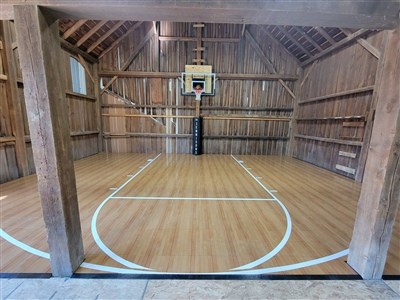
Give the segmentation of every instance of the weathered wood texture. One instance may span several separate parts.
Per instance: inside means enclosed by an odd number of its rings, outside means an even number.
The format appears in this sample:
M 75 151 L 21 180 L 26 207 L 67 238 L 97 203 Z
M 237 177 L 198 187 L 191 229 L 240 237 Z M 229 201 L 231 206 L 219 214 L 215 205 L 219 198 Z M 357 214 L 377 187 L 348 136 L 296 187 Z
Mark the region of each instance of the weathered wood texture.
M 294 145 L 294 157 L 352 178 L 356 178 L 360 156 L 363 147 L 369 147 L 363 143 L 365 129 L 369 122 L 373 122 L 373 118 L 368 118 L 372 112 L 373 87 L 375 82 L 378 60 L 359 44 L 355 40 L 352 44 L 322 60 L 305 68 L 304 77 L 299 79 L 302 83 L 297 92 L 299 104 L 297 115 L 297 128 L 294 134 L 296 139 Z M 368 35 L 365 40 L 377 48 L 381 48 L 382 33 Z M 339 155 L 340 151 L 353 153 L 353 157 Z M 365 126 L 359 126 L 361 121 Z
M 398 86 L 400 79 L 400 31 L 387 31 L 387 43 L 384 52 L 381 57 L 383 64 L 382 78 L 377 86 L 378 96 L 375 117 L 375 122 L 372 132 L 364 178 L 360 197 L 350 250 L 348 262 L 364 279 L 381 279 L 385 265 L 387 254 L 400 200 L 400 94 Z
M 243 154 L 265 154 L 284 155 L 288 154 L 289 123 L 285 121 L 250 119 L 254 117 L 278 117 L 291 118 L 294 100 L 281 83 L 275 80 L 255 80 L 242 77 L 240 79 L 230 78 L 216 80 L 216 96 L 202 96 L 201 115 L 208 117 L 203 119 L 203 153 L 226 154 L 234 153 Z M 195 115 L 195 98 L 180 95 L 181 82 L 176 78 L 143 77 L 122 77 L 117 79 L 103 95 L 103 114 L 139 114 L 165 116 L 176 116 L 180 118 L 152 118 L 115 117 L 103 116 L 104 131 L 106 138 L 106 150 L 112 152 L 120 151 L 139 152 L 145 151 L 156 152 L 191 153 L 191 142 L 192 120 L 179 117 Z M 203 29 L 204 45 L 203 57 L 208 65 L 213 65 L 213 72 L 223 74 L 270 74 L 263 60 L 241 33 L 241 26 L 229 24 L 206 24 Z M 154 35 L 126 70 L 140 72 L 150 72 L 157 68 L 154 50 L 160 48 L 159 55 L 160 72 L 168 72 L 181 73 L 196 57 L 196 40 L 190 41 L 164 40 Z M 270 39 L 257 27 L 246 26 L 250 33 L 259 43 L 260 48 L 265 57 L 269 60 L 278 74 L 296 76 L 297 66 L 296 60 L 285 52 L 282 46 Z M 125 61 L 140 43 L 153 24 L 145 23 L 100 60 L 101 71 L 118 71 Z M 160 22 L 159 37 L 196 37 L 196 30 L 191 23 Z M 243 56 L 239 56 L 240 42 L 214 42 L 225 38 L 241 40 L 244 45 Z M 294 80 L 283 80 L 284 83 L 293 90 Z M 113 76 L 102 78 L 105 86 Z M 156 134 L 174 134 L 174 136 L 153 136 Z M 236 119 L 237 115 L 249 119 Z M 222 116 L 223 118 L 207 118 L 213 116 Z M 128 106 L 138 106 L 137 110 Z M 210 42 L 207 38 L 216 38 Z M 126 104 L 118 107 L 117 104 Z
M 16 78 L 12 82 L 17 85 L 17 102 L 14 107 L 19 108 L 20 118 L 17 119 L 11 114 L 19 112 L 10 105 L 12 97 L 8 91 L 7 84 L 13 77 L 7 77 L 6 68 L 2 67 L 6 59 L 0 59 L 0 153 L 1 158 L 0 179 L 0 184 L 23 176 L 23 173 L 18 170 L 18 163 L 16 147 L 15 125 L 21 126 L 23 141 L 25 147 L 28 173 L 26 175 L 35 173 L 31 143 L 26 108 L 24 101 L 23 83 L 19 60 L 18 46 L 11 50 L 5 42 L 0 29 L 0 41 L 2 41 L 3 49 L 0 49 L 0 57 L 5 57 L 4 53 L 7 49 L 10 53 L 7 56 L 9 64 L 15 68 Z M 86 74 L 87 95 L 82 95 L 72 92 L 72 86 L 70 66 L 70 56 L 74 57 L 79 61 L 79 57 L 64 50 L 61 50 L 60 70 L 65 81 L 66 90 L 69 112 L 71 139 L 73 147 L 73 156 L 75 160 L 91 155 L 95 154 L 99 152 L 99 145 L 98 136 L 94 132 L 99 131 L 99 116 L 98 109 L 99 103 L 96 99 L 94 90 L 95 86 L 90 77 L 94 74 L 93 65 L 86 62 L 86 66 L 92 75 Z M 10 28 L 11 42 L 16 44 L 16 37 L 14 23 L 10 22 Z M 76 133 L 80 133 L 79 137 Z
M 64 82 L 60 70 L 60 51 L 58 21 L 35 6 L 20 6 L 15 8 L 16 31 L 18 36 L 21 67 L 25 83 L 24 90 L 29 125 L 31 132 L 33 154 L 37 173 L 39 194 L 45 223 L 47 231 L 47 241 L 49 245 L 50 261 L 53 276 L 60 277 L 71 276 L 84 259 L 83 245 L 80 220 L 75 177 L 72 156 L 68 115 L 64 113 L 68 111 Z
M 158 0 L 154 1 L 139 0 L 135 1 L 118 0 L 97 2 L 93 1 L 80 2 L 78 6 L 76 1 L 69 0 L 60 2 L 56 0 L 35 0 L 28 3 L 49 7 L 60 19 L 125 20 L 152 21 L 157 20 L 187 22 L 195 20 L 212 23 L 218 22 L 223 23 L 254 24 L 286 25 L 315 26 L 355 28 L 371 28 L 375 29 L 386 28 L 395 28 L 399 26 L 398 11 L 398 1 L 387 1 L 383 3 L 378 1 L 344 1 L 340 0 L 320 1 L 236 1 L 226 0 L 212 1 L 205 4 L 201 1 L 189 1 L 185 0 L 173 1 Z M 27 1 L 17 0 L 5 0 L 0 11 L 0 19 L 13 19 L 13 5 L 23 4 Z

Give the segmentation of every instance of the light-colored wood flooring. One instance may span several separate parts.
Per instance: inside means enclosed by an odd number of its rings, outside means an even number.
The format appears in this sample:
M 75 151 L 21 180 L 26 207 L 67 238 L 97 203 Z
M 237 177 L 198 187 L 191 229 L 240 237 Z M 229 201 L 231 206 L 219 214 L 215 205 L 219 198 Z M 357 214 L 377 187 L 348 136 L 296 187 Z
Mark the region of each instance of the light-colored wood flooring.
M 114 192 L 98 213 L 96 227 L 99 235 L 106 247 L 125 260 L 161 272 L 190 273 L 204 273 L 223 272 L 252 262 L 272 251 L 280 244 L 286 233 L 288 221 L 281 206 L 263 187 L 268 188 L 283 203 L 290 215 L 292 227 L 288 241 L 276 255 L 251 270 L 256 270 L 283 266 L 315 260 L 347 249 L 351 238 L 357 204 L 361 185 L 351 180 L 292 158 L 269 156 L 235 156 L 241 164 L 229 155 L 162 155 L 152 162 L 148 159 L 156 158 L 157 154 L 101 154 L 76 161 L 75 166 L 86 263 L 119 268 L 127 268 L 104 253 L 93 238 L 91 224 L 93 216 L 101 203 Z M 1 228 L 14 238 L 36 249 L 47 252 L 46 234 L 37 192 L 36 176 L 30 176 L 1 185 Z M 1 272 L 51 272 L 48 260 L 29 253 L 1 238 Z M 277 273 L 283 274 L 356 274 L 346 263 L 344 257 L 316 265 Z M 399 223 L 397 218 L 387 264 L 384 274 L 400 274 L 399 247 Z M 92 273 L 99 271 L 81 267 L 78 272 Z M 122 189 L 114 191 L 130 179 Z M 256 177 L 251 177 L 241 165 Z

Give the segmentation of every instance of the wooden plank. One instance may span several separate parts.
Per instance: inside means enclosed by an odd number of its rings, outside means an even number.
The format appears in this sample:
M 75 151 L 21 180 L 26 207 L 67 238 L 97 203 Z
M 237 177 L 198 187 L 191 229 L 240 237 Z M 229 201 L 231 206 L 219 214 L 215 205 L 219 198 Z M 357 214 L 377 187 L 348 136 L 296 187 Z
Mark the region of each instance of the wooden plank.
M 294 29 L 311 44 L 319 51 L 323 51 L 323 48 L 317 43 L 305 32 L 304 32 L 302 28 L 298 26 L 293 26 Z
M 352 158 L 356 158 L 357 156 L 357 154 L 356 153 L 352 153 L 343 151 L 339 151 L 339 156 L 349 157 Z
M 348 141 L 330 138 L 325 138 L 313 136 L 309 136 L 297 134 L 294 136 L 297 138 L 299 138 L 311 140 L 320 141 L 330 143 L 340 144 L 347 145 L 358 146 L 362 146 L 363 144 L 363 142 L 353 141 Z
M 281 79 L 287 81 L 296 81 L 298 78 L 298 76 L 293 74 L 246 74 L 224 73 L 217 73 L 216 76 L 219 80 L 263 80 L 261 81 L 277 80 Z M 103 70 L 99 72 L 99 77 L 112 77 L 114 76 L 130 78 L 177 78 L 181 76 L 181 72 L 153 72 L 131 71 L 119 71 Z M 190 73 L 195 71 L 191 70 Z M 205 72 L 204 70 L 199 72 Z
M 108 30 L 108 31 L 102 34 L 100 38 L 89 47 L 86 51 L 88 53 L 92 52 L 95 48 L 99 45 L 107 38 L 112 34 L 127 21 L 120 21 L 116 23 Z
M 350 174 L 355 174 L 355 169 L 348 167 L 342 165 L 336 164 L 336 169 L 343 171 Z
M 245 33 L 246 38 L 250 43 L 250 44 L 258 55 L 260 59 L 266 66 L 269 72 L 273 74 L 277 74 L 275 68 L 271 62 L 265 55 L 255 40 L 247 30 Z M 282 79 L 278 79 L 278 80 L 282 85 L 287 92 L 295 99 L 296 97 L 295 95 Z
M 369 30 L 365 29 L 361 29 L 341 40 L 322 52 L 321 52 L 309 59 L 302 63 L 301 64 L 300 66 L 303 67 L 303 68 L 311 63 L 316 60 L 326 56 L 333 52 L 338 50 L 344 47 L 350 43 L 368 33 L 369 33 Z
M 337 43 L 323 28 L 319 27 L 314 27 L 328 42 L 329 43 L 332 45 L 336 44 Z
M 122 71 L 125 71 L 136 57 L 143 48 L 145 45 L 151 38 L 154 34 L 153 28 L 151 28 L 146 35 L 124 63 L 124 64 L 121 68 Z M 108 90 L 108 87 L 112 85 L 112 84 L 118 77 L 119 76 L 114 76 L 104 87 L 99 94 L 102 95 L 107 88 Z
M 92 28 L 79 39 L 75 45 L 78 47 L 80 46 L 86 41 L 95 33 L 109 21 L 105 20 L 102 20 L 104 21 L 100 21 Z
M 8 80 L 8 76 L 3 74 L 0 74 L 0 80 L 5 81 L 7 81 Z
M 368 51 L 375 57 L 379 59 L 379 58 L 381 54 L 380 50 L 375 47 L 363 38 L 358 38 L 357 41 L 360 45 Z M 351 33 L 348 29 L 342 28 L 339 29 L 346 35 L 349 36 Z
M 302 45 L 294 38 L 290 32 L 286 30 L 283 26 L 277 26 L 278 29 L 291 41 L 304 53 L 309 57 L 310 57 L 314 56 Z
M 103 152 L 103 135 L 102 137 L 103 129 L 103 124 L 101 115 L 102 111 L 102 100 L 100 96 L 100 88 L 98 72 L 99 72 L 99 64 L 96 64 L 93 66 L 95 82 L 94 89 L 94 94 L 97 102 L 95 110 L 96 120 L 96 128 L 98 132 L 98 139 L 97 144 L 98 142 L 98 148 L 99 152 Z
M 74 33 L 76 32 L 76 30 L 80 28 L 87 20 L 79 20 L 67 30 L 64 33 L 62 37 L 63 39 L 67 39 L 69 37 Z
M 17 67 L 13 55 L 12 44 L 11 25 L 10 21 L 4 21 L 2 26 L 5 45 L 4 46 L 3 56 L 4 60 L 4 70 L 8 76 L 8 80 L 6 84 L 7 93 L 9 102 L 9 106 L 12 130 L 15 137 L 15 148 L 18 171 L 20 176 L 25 176 L 29 175 L 29 170 L 24 134 L 25 136 L 22 110 L 17 83 Z
M 400 93 L 398 87 L 400 80 L 400 50 L 398 46 L 400 38 L 399 29 L 387 32 L 385 50 L 381 55 L 382 65 L 382 77 L 377 85 L 378 95 L 375 117 L 375 123 L 373 127 L 365 171 L 350 248 L 348 262 L 351 267 L 365 279 L 381 279 L 386 261 L 387 254 L 400 200 L 400 104 Z
M 152 103 L 155 104 L 163 104 L 163 99 L 162 80 L 161 78 L 153 78 L 151 82 L 151 95 Z
M 299 26 L 313 26 L 355 28 L 368 28 L 372 29 L 389 28 L 398 28 L 399 24 L 398 13 L 398 1 L 388 1 L 383 5 L 379 5 L 374 1 L 364 0 L 360 2 L 348 1 L 344 2 L 339 0 L 303 2 L 295 1 L 261 1 L 243 2 L 224 0 L 211 2 L 206 5 L 195 1 L 172 1 L 158 0 L 149 2 L 145 0 L 130 1 L 120 0 L 99 3 L 90 1 L 82 2 L 77 5 L 76 1 L 37 0 L 32 3 L 50 8 L 58 19 L 80 20 L 84 18 L 92 20 L 129 20 L 148 21 L 161 20 L 173 22 L 192 22 L 196 19 L 206 23 L 259 24 L 285 25 L 292 24 Z M 22 5 L 27 3 L 23 0 L 10 0 L 3 1 L 0 13 L 0 19 L 13 19 L 13 5 Z
M 372 91 L 374 90 L 374 86 L 366 86 L 368 87 L 364 87 L 346 91 L 326 95 L 313 98 L 305 100 L 298 102 L 299 106 L 300 105 L 313 102 L 317 102 L 322 100 L 326 100 L 334 98 L 342 97 L 356 94 L 366 92 Z
M 74 170 L 72 157 L 69 118 L 65 113 L 68 109 L 61 76 L 59 70 L 60 53 L 59 38 L 59 22 L 48 15 L 37 6 L 27 5 L 14 7 L 16 31 L 19 44 L 18 49 L 24 81 L 24 92 L 36 169 L 40 199 L 42 205 L 43 215 L 47 230 L 51 266 L 53 275 L 57 277 L 71 276 L 83 261 L 84 255 Z
M 134 31 L 138 28 L 140 27 L 140 25 L 144 22 L 136 22 L 131 28 L 117 39 L 107 48 L 97 57 L 100 59 L 111 50 L 117 46 L 120 42 L 126 38 Z
M 92 63 L 98 63 L 99 61 L 97 59 L 90 55 L 85 52 L 74 45 L 71 44 L 65 40 L 60 38 L 60 41 L 61 47 L 70 52 L 77 55 L 79 54 L 87 60 Z
M 364 127 L 365 123 L 363 122 L 343 122 L 343 127 Z

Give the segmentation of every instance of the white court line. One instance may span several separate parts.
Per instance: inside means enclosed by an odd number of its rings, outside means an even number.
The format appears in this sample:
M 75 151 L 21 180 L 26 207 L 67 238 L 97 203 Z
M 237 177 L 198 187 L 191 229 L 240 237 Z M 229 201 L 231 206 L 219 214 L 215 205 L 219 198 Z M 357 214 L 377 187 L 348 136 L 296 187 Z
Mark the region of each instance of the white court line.
M 250 269 L 255 267 L 267 261 L 281 251 L 288 241 L 290 237 L 292 228 L 292 223 L 290 215 L 288 211 L 281 201 L 261 183 L 250 171 L 244 167 L 240 161 L 236 159 L 232 154 L 231 156 L 249 175 L 266 191 L 271 195 L 274 200 L 278 202 L 278 203 L 282 208 L 285 214 L 287 221 L 287 226 L 285 234 L 283 238 L 279 244 L 270 252 L 264 256 L 252 262 L 242 266 L 234 268 L 230 270 L 241 270 Z
M 115 197 L 111 197 L 111 199 L 115 199 L 140 200 L 201 200 L 222 201 L 224 200 L 229 201 L 276 201 L 275 199 L 269 198 L 204 198 L 200 198 L 170 197 L 148 197 L 144 196 L 130 197 L 121 197 L 117 196 Z
M 259 275 L 278 272 L 285 271 L 294 270 L 320 264 L 340 258 L 348 255 L 350 249 L 347 249 L 324 257 L 316 259 L 294 264 L 268 268 L 253 270 L 238 271 L 230 272 L 208 273 L 175 273 L 163 272 L 140 270 L 136 270 L 113 267 L 84 262 L 79 266 L 85 268 L 107 272 L 123 274 L 155 274 L 200 275 Z M 49 253 L 44 252 L 29 246 L 17 240 L 5 232 L 4 230 L 0 229 L 0 236 L 12 244 L 32 254 L 48 259 L 50 258 Z
M 131 262 L 126 260 L 115 253 L 106 246 L 101 239 L 98 233 L 96 224 L 99 213 L 103 206 L 117 193 L 123 188 L 131 181 L 143 171 L 162 154 L 160 153 L 140 170 L 117 189 L 101 203 L 95 212 L 93 216 L 91 225 L 92 233 L 94 239 L 96 243 L 104 253 L 106 253 L 109 257 L 122 264 L 130 268 L 142 269 L 147 270 L 152 270 L 145 267 Z

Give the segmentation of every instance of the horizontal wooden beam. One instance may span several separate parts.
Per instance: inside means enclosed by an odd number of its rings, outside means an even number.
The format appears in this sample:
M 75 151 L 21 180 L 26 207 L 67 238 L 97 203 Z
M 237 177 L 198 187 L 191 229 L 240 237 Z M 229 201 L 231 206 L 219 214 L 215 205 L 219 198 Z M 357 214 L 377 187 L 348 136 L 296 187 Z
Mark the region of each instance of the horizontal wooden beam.
M 145 0 L 128 1 L 124 0 L 105 1 L 45 0 L 32 0 L 28 2 L 24 0 L 3 0 L 0 15 L 0 20 L 14 19 L 13 9 L 14 5 L 38 5 L 47 7 L 60 19 L 68 19 L 77 20 L 81 19 L 102 20 L 122 20 L 153 21 L 158 20 L 176 22 L 191 22 L 196 21 L 210 23 L 266 24 L 275 25 L 311 26 L 355 28 L 386 29 L 399 27 L 398 6 L 398 1 L 387 1 L 383 4 L 379 1 L 362 0 L 364 1 L 336 0 L 314 1 L 310 0 L 304 1 L 234 1 L 228 0 L 208 1 L 206 5 L 201 1 L 195 1 L 179 0 L 175 1 L 155 0 L 151 1 Z
M 163 36 L 159 36 L 159 40 L 162 41 L 169 41 L 188 42 L 197 42 L 197 37 L 181 37 Z M 200 39 L 203 42 L 211 42 L 232 43 L 236 43 L 240 42 L 240 39 L 238 38 L 208 38 L 204 37 Z
M 275 107 L 245 107 L 223 106 L 202 106 L 201 109 L 204 110 L 232 110 L 255 111 L 293 111 L 293 108 Z M 104 104 L 100 106 L 103 108 L 114 107 L 134 108 L 137 109 L 145 108 L 162 109 L 168 108 L 173 109 L 185 109 L 189 110 L 191 109 L 195 109 L 195 106 L 175 105 L 139 105 L 117 104 Z
M 326 95 L 308 99 L 307 100 L 299 101 L 298 104 L 300 105 L 313 102 L 335 98 L 340 97 L 357 94 L 360 93 L 373 91 L 374 87 L 375 86 L 366 86 L 368 87 L 364 87 L 342 92 L 331 94 Z
M 76 46 L 71 44 L 65 40 L 61 38 L 60 37 L 60 41 L 61 47 L 68 51 L 74 53 L 72 54 L 80 55 L 88 61 L 94 64 L 99 62 L 98 59 L 97 59 L 90 55 L 85 52 Z
M 191 134 L 172 134 L 150 133 L 134 133 L 130 132 L 122 133 L 114 133 L 106 132 L 103 134 L 104 138 L 128 138 L 132 137 L 155 138 L 188 138 L 192 139 L 193 135 Z M 273 136 L 259 136 L 237 135 L 203 135 L 202 138 L 205 139 L 234 139 L 257 140 L 289 140 L 289 137 Z
M 92 96 L 76 93 L 68 90 L 67 90 L 66 93 L 67 96 L 71 96 L 77 98 L 93 101 L 97 101 L 97 98 Z
M 203 135 L 202 138 L 205 139 L 235 139 L 254 140 L 287 140 L 291 139 L 289 137 L 277 136 L 259 136 L 241 135 Z
M 329 138 L 317 137 L 313 136 L 309 136 L 297 134 L 296 133 L 295 138 L 307 139 L 308 140 L 320 141 L 330 143 L 340 144 L 354 146 L 362 146 L 363 144 L 363 142 L 355 141 L 349 141 L 337 139 Z
M 70 133 L 71 137 L 81 136 L 94 135 L 99 134 L 99 131 L 86 131 L 82 132 L 72 132 Z
M 336 120 L 341 121 L 345 120 L 358 119 L 364 119 L 367 117 L 365 116 L 341 116 L 337 117 L 326 117 L 308 118 L 297 118 L 296 121 L 315 121 L 332 120 Z
M 277 80 L 281 79 L 287 81 L 295 81 L 299 78 L 298 75 L 288 74 L 245 74 L 223 73 L 217 73 L 216 75 L 218 79 L 223 80 L 266 80 L 264 81 L 273 80 Z M 167 78 L 176 78 L 180 77 L 183 73 L 175 72 L 150 72 L 128 71 L 100 71 L 98 75 L 101 77 L 111 77 L 115 76 L 129 78 Z
M 326 56 L 330 54 L 334 51 L 336 51 L 344 47 L 355 40 L 365 35 L 370 32 L 368 29 L 361 29 L 350 35 L 338 42 L 333 45 L 322 52 L 321 52 L 309 59 L 304 62 L 300 65 L 303 68 L 316 60 Z

